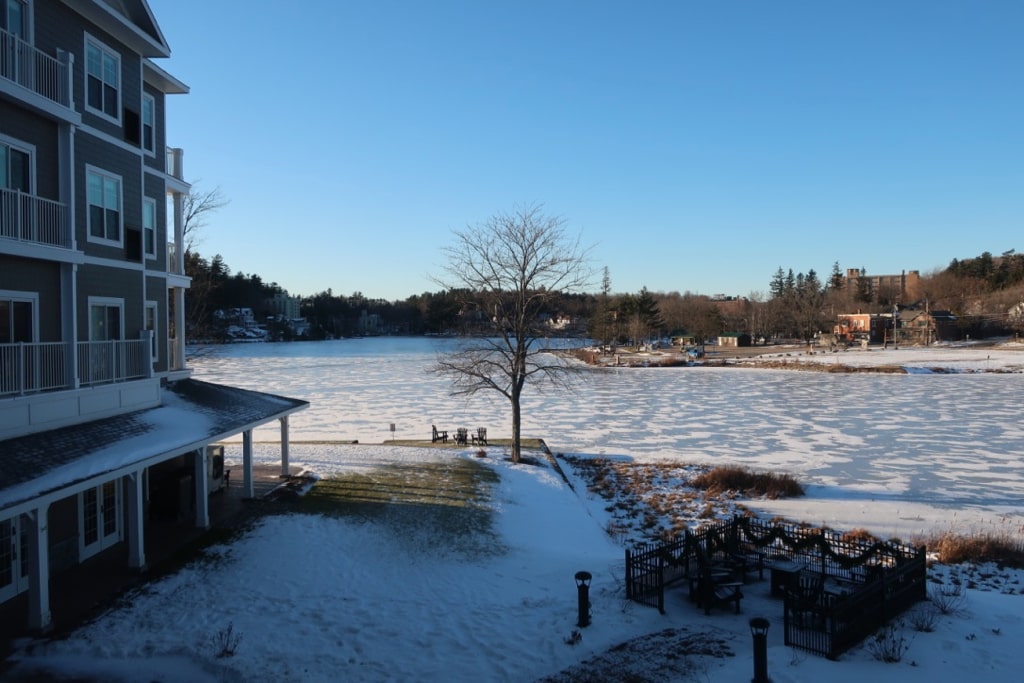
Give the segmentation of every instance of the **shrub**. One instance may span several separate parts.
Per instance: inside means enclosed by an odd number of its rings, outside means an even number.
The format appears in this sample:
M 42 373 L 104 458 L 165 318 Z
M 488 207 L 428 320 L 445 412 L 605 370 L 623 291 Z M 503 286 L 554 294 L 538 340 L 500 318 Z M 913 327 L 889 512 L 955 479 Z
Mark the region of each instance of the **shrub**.
M 921 543 L 927 546 L 929 550 L 937 553 L 943 564 L 959 564 L 965 562 L 994 562 L 1000 565 L 1024 569 L 1024 539 L 1009 530 L 1004 531 L 981 531 L 968 534 L 955 533 L 951 531 L 937 533 L 922 539 Z
M 229 622 L 228 626 L 215 633 L 211 639 L 214 649 L 215 656 L 219 658 L 225 658 L 234 656 L 242 638 L 242 634 L 233 631 L 233 622 Z
M 929 599 L 939 613 L 946 615 L 950 615 L 958 613 L 962 608 L 966 599 L 962 584 L 952 584 L 942 586 L 932 590 L 929 593 Z
M 804 495 L 804 489 L 792 475 L 772 472 L 758 473 L 740 466 L 718 466 L 698 475 L 690 481 L 690 485 L 714 495 L 730 491 L 738 491 L 748 496 L 764 496 L 772 499 L 799 496 Z
M 868 650 L 877 661 L 889 663 L 898 663 L 909 648 L 909 644 L 898 626 L 894 624 L 880 631 L 868 641 Z

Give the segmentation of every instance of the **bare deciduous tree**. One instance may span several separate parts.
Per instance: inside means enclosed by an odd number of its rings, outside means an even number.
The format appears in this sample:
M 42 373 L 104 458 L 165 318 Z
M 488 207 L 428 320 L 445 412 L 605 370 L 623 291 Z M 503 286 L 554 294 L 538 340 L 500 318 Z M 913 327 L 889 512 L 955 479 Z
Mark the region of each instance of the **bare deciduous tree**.
M 186 252 L 195 252 L 201 241 L 200 231 L 207 223 L 208 214 L 220 209 L 230 203 L 219 187 L 209 190 L 199 190 L 199 181 L 195 181 L 188 194 L 184 196 L 182 230 L 184 243 Z
M 541 319 L 541 313 L 551 313 L 548 306 L 561 295 L 580 291 L 590 283 L 589 249 L 581 247 L 579 239 L 566 235 L 563 218 L 545 216 L 540 206 L 532 205 L 507 213 L 497 214 L 486 222 L 454 233 L 455 244 L 443 250 L 446 257 L 445 275 L 434 280 L 447 290 L 466 293 L 466 305 L 479 305 L 487 322 L 489 336 L 468 338 L 457 350 L 438 358 L 434 370 L 452 378 L 454 395 L 471 395 L 483 390 L 497 391 L 510 401 L 512 412 L 511 461 L 519 462 L 521 454 L 521 396 L 527 382 L 565 387 L 574 372 L 573 368 L 557 356 L 545 352 L 536 342 L 550 332 Z

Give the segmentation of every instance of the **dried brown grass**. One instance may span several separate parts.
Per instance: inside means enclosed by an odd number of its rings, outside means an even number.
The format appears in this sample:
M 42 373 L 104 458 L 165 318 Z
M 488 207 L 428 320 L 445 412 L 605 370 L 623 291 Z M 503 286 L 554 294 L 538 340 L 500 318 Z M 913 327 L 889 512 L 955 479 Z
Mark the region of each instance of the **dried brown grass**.
M 755 472 L 746 468 L 737 466 L 718 466 L 698 475 L 689 482 L 692 487 L 703 490 L 712 495 L 722 495 L 728 492 L 739 492 L 747 496 L 763 496 L 771 499 L 804 496 L 804 490 L 801 484 L 791 475 L 783 473 L 765 472 Z

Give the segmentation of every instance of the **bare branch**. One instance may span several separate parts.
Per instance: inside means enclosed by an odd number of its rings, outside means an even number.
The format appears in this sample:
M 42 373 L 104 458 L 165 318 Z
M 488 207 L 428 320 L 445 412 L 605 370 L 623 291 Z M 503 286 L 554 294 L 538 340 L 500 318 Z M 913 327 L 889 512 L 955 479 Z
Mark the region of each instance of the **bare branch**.
M 194 253 L 201 242 L 201 229 L 207 225 L 207 220 L 210 214 L 228 205 L 230 201 L 223 194 L 219 186 L 211 190 L 203 191 L 199 189 L 198 180 L 193 183 L 188 194 L 184 197 L 183 206 L 183 237 L 186 251 Z

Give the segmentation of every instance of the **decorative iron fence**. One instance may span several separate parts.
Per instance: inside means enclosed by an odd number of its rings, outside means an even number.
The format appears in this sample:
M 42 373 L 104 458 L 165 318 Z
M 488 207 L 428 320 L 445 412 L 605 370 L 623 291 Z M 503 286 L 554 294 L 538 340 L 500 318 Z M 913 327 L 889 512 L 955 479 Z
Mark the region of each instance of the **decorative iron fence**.
M 842 583 L 846 588 L 839 593 L 819 591 L 810 603 L 798 600 L 787 591 L 784 604 L 785 643 L 834 658 L 927 595 L 925 547 L 915 548 L 895 542 L 875 542 L 853 537 L 831 530 L 768 522 L 752 517 L 737 517 L 687 532 L 682 537 L 668 543 L 641 545 L 626 551 L 626 598 L 656 608 L 664 614 L 665 589 L 682 578 L 692 576 L 710 563 L 720 559 L 755 563 L 761 570 L 775 562 L 795 563 L 804 567 L 802 574 Z

